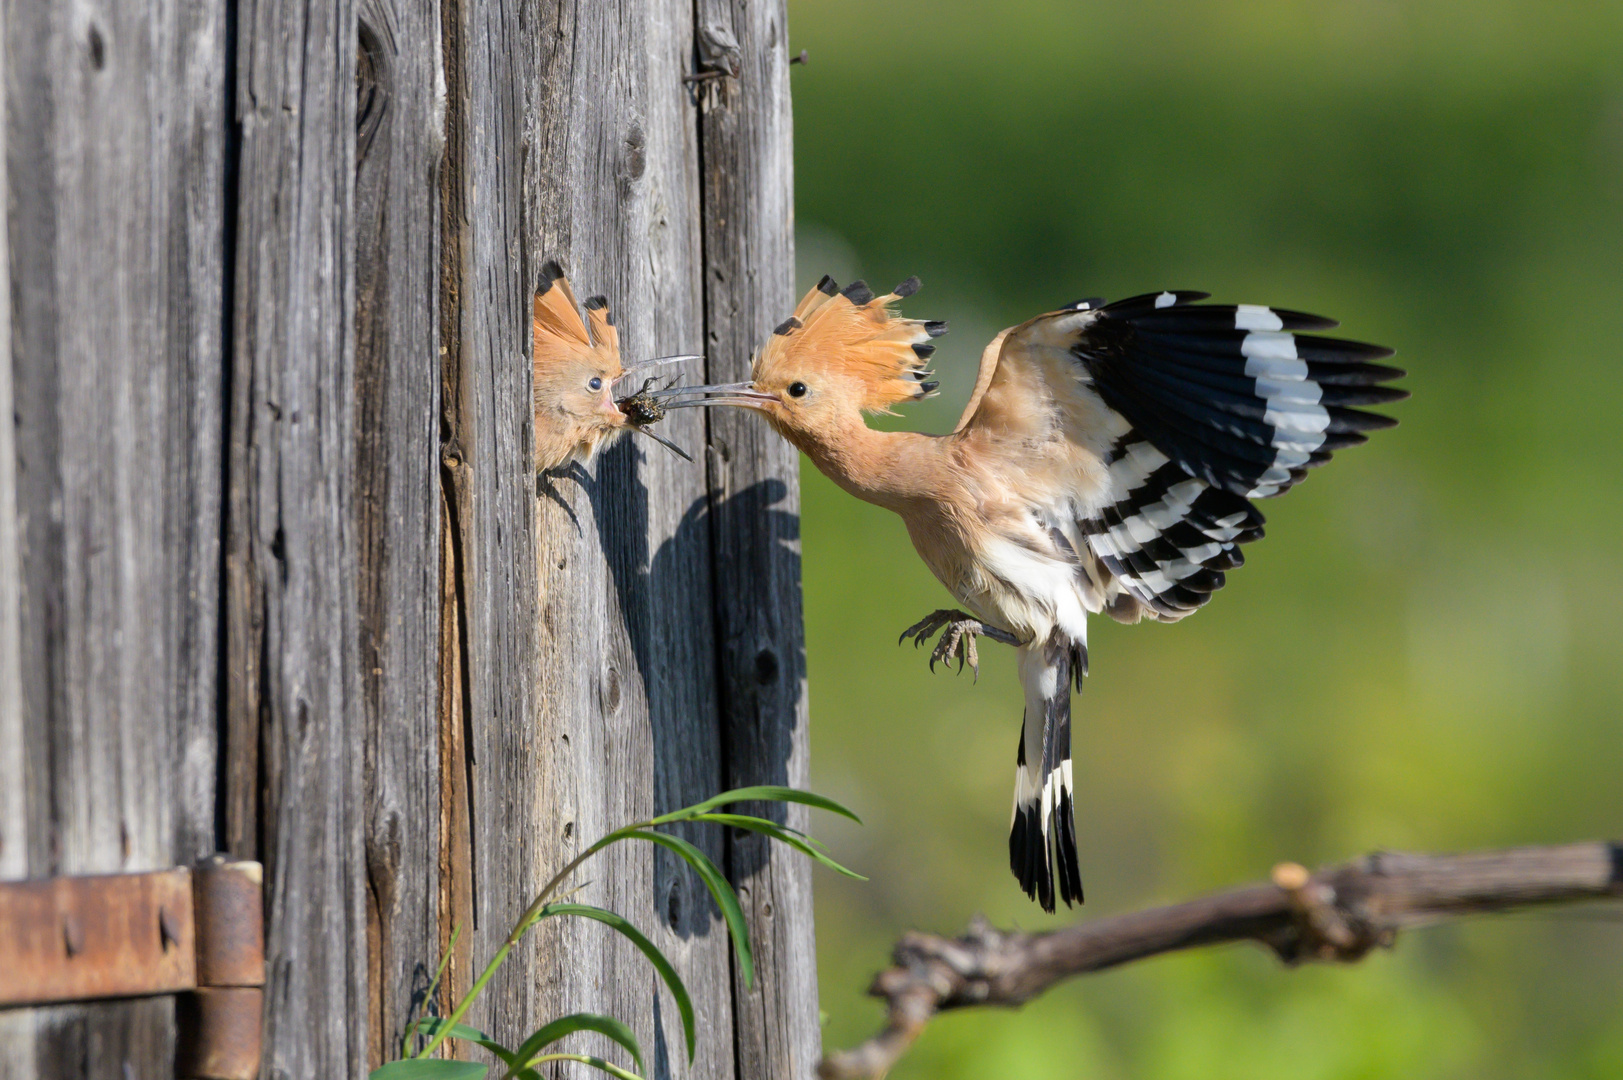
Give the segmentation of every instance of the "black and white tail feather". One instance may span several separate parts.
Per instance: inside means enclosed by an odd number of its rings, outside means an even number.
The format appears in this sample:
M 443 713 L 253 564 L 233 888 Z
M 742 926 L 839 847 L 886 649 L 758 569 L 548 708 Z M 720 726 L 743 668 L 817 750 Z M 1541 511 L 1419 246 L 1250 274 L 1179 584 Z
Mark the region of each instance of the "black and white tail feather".
M 1384 385 L 1405 373 L 1374 362 L 1393 354 L 1388 348 L 1301 333 L 1334 328 L 1334 321 L 1298 312 L 1248 305 L 1198 305 L 1208 293 L 1161 291 L 1103 305 L 1082 300 L 1056 317 L 1088 312 L 1072 348 L 1082 379 L 1125 423 L 1107 458 L 1109 482 L 1102 506 L 1076 525 L 1103 577 L 1106 611 L 1117 619 L 1177 621 L 1202 606 L 1244 560 L 1239 545 L 1261 538 L 1265 519 L 1249 500 L 1279 496 L 1339 449 L 1364 443 L 1368 432 L 1397 422 L 1357 407 L 1406 399 L 1408 391 Z M 1021 649 L 1021 675 L 1026 698 L 1010 839 L 1011 866 L 1023 889 L 1047 910 L 1082 901 L 1074 822 L 1070 746 L 1070 683 L 1086 673 L 1086 644 L 1054 640 Z
M 1079 690 L 1088 663 L 1085 643 L 1074 643 L 1057 634 L 1044 644 L 1021 647 L 1019 667 L 1026 702 L 1017 757 L 1017 770 L 1010 838 L 1010 866 L 1027 895 L 1036 899 L 1045 911 L 1054 912 L 1056 896 L 1068 906 L 1084 902 L 1075 832 L 1071 750 L 1071 693 L 1073 681 Z

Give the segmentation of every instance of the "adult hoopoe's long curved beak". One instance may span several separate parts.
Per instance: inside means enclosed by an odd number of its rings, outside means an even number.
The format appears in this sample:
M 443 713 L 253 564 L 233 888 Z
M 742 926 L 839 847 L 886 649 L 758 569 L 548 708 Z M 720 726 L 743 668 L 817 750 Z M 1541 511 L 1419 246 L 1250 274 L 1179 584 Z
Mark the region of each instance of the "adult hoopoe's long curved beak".
M 755 389 L 753 382 L 740 382 L 731 384 L 715 384 L 693 387 L 673 387 L 656 393 L 656 398 L 664 409 L 717 405 L 731 405 L 750 408 L 760 408 L 779 399 L 775 395 L 763 393 Z

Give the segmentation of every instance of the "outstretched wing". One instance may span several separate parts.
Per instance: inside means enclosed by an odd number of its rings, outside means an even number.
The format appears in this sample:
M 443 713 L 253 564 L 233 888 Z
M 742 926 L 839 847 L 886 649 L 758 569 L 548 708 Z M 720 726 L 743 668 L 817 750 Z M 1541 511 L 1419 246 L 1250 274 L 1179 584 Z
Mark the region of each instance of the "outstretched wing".
M 1404 373 L 1372 362 L 1392 354 L 1388 349 L 1299 332 L 1333 328 L 1334 321 L 1296 312 L 1249 305 L 1199 305 L 1204 293 L 1162 291 L 1099 307 L 1089 301 L 1040 317 L 1007 332 L 1000 349 L 983 360 L 980 395 L 961 430 L 996 429 L 1029 435 L 1033 424 L 1059 429 L 1082 453 L 1071 504 L 1080 541 L 1105 577 L 1108 611 L 1129 621 L 1145 611 L 1162 620 L 1176 620 L 1204 604 L 1243 558 L 1238 545 L 1261 537 L 1264 518 L 1249 500 L 1279 495 L 1339 449 L 1367 441 L 1364 433 L 1396 422 L 1357 407 L 1407 398 L 1405 390 L 1380 385 Z

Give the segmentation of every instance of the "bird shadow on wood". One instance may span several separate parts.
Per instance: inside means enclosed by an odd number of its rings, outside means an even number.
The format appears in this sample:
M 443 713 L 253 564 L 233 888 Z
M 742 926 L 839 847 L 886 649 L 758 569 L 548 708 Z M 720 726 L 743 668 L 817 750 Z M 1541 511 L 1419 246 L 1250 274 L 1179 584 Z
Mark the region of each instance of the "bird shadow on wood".
M 767 477 L 710 506 L 711 533 L 718 552 L 714 593 L 721 657 L 718 665 L 723 744 L 726 748 L 726 788 L 762 785 L 792 786 L 789 767 L 802 712 L 806 669 L 801 602 L 800 516 L 785 506 L 792 493 L 784 480 Z M 743 890 L 776 859 L 802 858 L 758 833 L 730 830 L 728 877 Z M 738 804 L 731 810 L 789 824 L 790 808 L 787 803 Z
M 557 488 L 555 480 L 570 479 L 587 491 L 595 483 L 588 472 L 577 462 L 571 461 L 565 468 L 555 470 L 538 472 L 536 476 L 536 494 L 538 498 L 544 498 L 558 506 L 567 517 L 574 528 L 578 537 L 581 532 L 581 525 L 573 507 Z
M 785 784 L 804 669 L 804 650 L 798 625 L 776 646 L 756 647 L 749 630 L 729 628 L 736 612 L 782 606 L 717 590 L 794 589 L 797 600 L 801 575 L 798 514 L 780 507 L 790 493 L 782 480 L 766 479 L 715 503 L 705 494 L 691 501 L 667 539 L 649 552 L 650 492 L 637 466 L 640 447 L 626 439 L 601 455 L 595 477 L 579 479 L 590 503 L 651 726 L 653 811 L 659 815 L 699 801 L 737 784 Z M 719 911 L 698 876 L 676 855 L 660 848 L 655 853 L 654 906 L 671 930 L 684 939 L 708 934 L 719 924 Z M 671 830 L 701 849 L 739 884 L 760 871 L 771 857 L 793 857 L 727 838 L 715 825 L 685 824 Z M 716 566 L 717 539 L 755 537 L 725 568 Z M 735 808 L 784 822 L 781 804 Z

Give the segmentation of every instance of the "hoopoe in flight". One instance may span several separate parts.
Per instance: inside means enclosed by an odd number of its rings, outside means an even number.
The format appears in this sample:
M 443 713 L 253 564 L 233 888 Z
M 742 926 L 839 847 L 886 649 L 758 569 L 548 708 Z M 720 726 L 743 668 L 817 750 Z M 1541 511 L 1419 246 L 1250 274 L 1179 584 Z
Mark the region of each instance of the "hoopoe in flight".
M 617 331 L 604 296 L 588 297 L 584 323 L 569 283 L 557 261 L 550 260 L 543 265 L 540 287 L 533 300 L 533 399 L 535 434 L 535 468 L 542 472 L 576 461 L 588 463 L 597 451 L 631 430 L 644 434 L 691 461 L 679 447 L 644 426 L 657 416 L 625 411 L 626 399 L 617 400 L 613 394 L 615 383 L 665 365 L 703 358 L 695 355 L 665 357 L 626 367 L 622 365 Z
M 928 363 L 944 323 L 896 318 L 894 303 L 919 288 L 915 278 L 878 298 L 860 281 L 842 291 L 826 276 L 757 353 L 748 383 L 671 390 L 665 405 L 734 405 L 756 410 L 846 492 L 899 513 L 921 558 L 967 611 L 937 611 L 904 633 L 918 641 L 941 630 L 930 664 L 953 656 L 976 666 L 975 635 L 1016 645 L 1025 701 L 1009 848 L 1011 866 L 1023 889 L 1047 910 L 1083 901 L 1073 817 L 1070 694 L 1087 670 L 1086 616 L 1103 612 L 1122 622 L 1179 620 L 1206 603 L 1243 559 L 1239 546 L 1263 536 L 1263 516 L 1250 501 L 1281 494 L 1337 450 L 1367 441 L 1364 431 L 1392 426 L 1393 420 L 1354 407 L 1407 398 L 1405 390 L 1382 386 L 1404 372 L 1372 362 L 1392 354 L 1387 348 L 1298 333 L 1334 328 L 1334 321 L 1269 307 L 1201 305 L 1205 292 L 1155 292 L 1108 304 L 1083 300 L 998 333 L 982 354 L 976 387 L 954 431 L 944 436 L 871 430 L 862 415 L 933 394 Z

